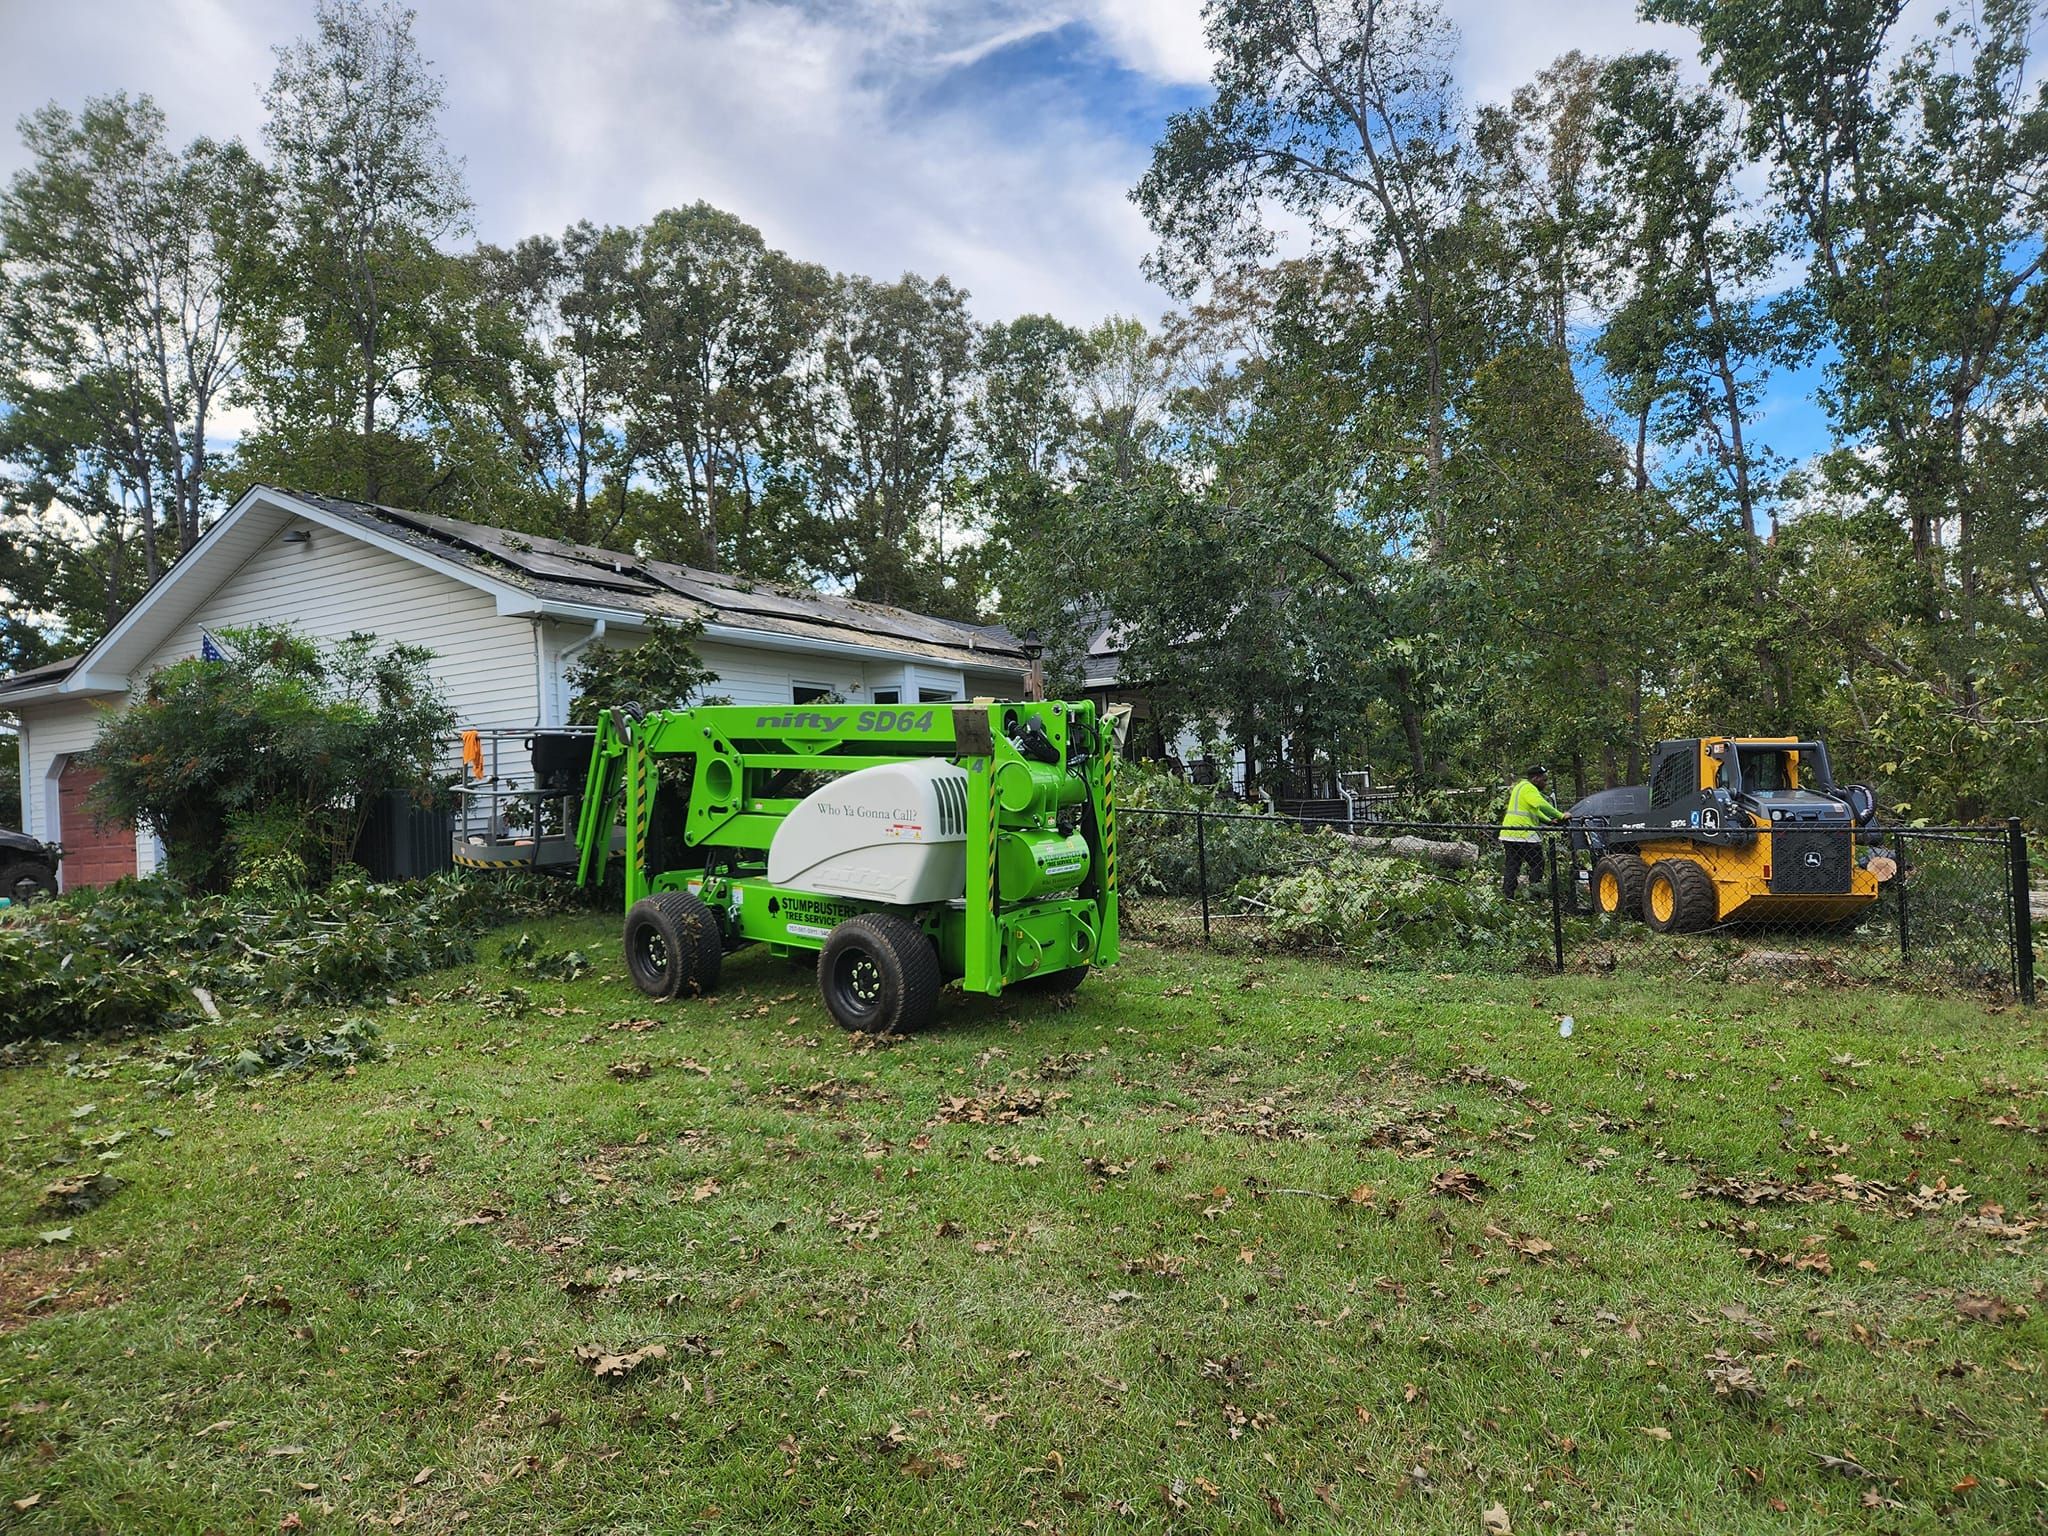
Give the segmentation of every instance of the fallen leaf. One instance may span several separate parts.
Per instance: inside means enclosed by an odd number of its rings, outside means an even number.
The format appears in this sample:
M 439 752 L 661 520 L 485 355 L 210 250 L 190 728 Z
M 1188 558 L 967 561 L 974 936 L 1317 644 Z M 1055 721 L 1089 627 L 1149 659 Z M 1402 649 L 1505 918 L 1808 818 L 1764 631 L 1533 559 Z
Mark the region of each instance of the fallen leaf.
M 1995 1295 L 1986 1293 L 1972 1293 L 1957 1297 L 1956 1314 L 1963 1320 L 1988 1324 L 1996 1326 L 2025 1320 L 2029 1314 L 2025 1308 L 2016 1306 Z
M 596 1345 L 578 1346 L 574 1352 L 575 1358 L 590 1369 L 594 1377 L 601 1380 L 614 1380 L 624 1377 L 648 1362 L 658 1362 L 666 1359 L 668 1352 L 664 1345 L 652 1344 L 631 1352 L 613 1352 Z
M 1672 1440 L 1672 1433 L 1666 1428 L 1659 1426 L 1649 1426 L 1645 1427 L 1638 1427 L 1638 1432 L 1650 1438 L 1663 1442 L 1668 1442 Z
M 1471 1202 L 1479 1201 L 1489 1188 L 1488 1184 L 1479 1176 L 1461 1168 L 1453 1167 L 1440 1172 L 1431 1178 L 1428 1188 L 1430 1194 L 1441 1197 L 1452 1197 Z
M 1484 1509 L 1481 1516 L 1482 1530 L 1489 1536 L 1512 1536 L 1512 1528 L 1508 1512 L 1503 1504 L 1495 1503 Z
M 70 1226 L 43 1231 L 38 1234 L 40 1242 L 44 1244 L 56 1244 L 70 1241 L 74 1234 L 74 1229 Z
M 42 1497 L 41 1492 L 34 1492 L 12 1501 L 12 1508 L 19 1512 L 27 1512 L 40 1504 Z
M 63 1178 L 47 1186 L 42 1196 L 42 1209 L 53 1213 L 79 1215 L 90 1212 L 124 1187 L 124 1181 L 102 1171 Z

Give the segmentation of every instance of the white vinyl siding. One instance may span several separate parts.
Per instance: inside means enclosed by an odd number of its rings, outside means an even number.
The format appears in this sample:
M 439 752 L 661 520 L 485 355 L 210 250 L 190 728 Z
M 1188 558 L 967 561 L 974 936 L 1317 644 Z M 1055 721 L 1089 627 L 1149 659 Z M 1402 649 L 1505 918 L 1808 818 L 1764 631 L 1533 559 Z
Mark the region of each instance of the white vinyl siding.
M 59 841 L 57 776 L 66 755 L 89 750 L 96 738 L 101 710 L 83 699 L 36 706 L 19 724 L 22 740 L 24 832 L 43 841 Z
M 407 643 L 425 646 L 435 654 L 431 669 L 460 727 L 528 728 L 539 720 L 538 665 L 532 620 L 499 615 L 489 595 L 331 529 L 296 523 L 312 535 L 307 545 L 271 541 L 216 588 L 133 676 L 136 684 L 164 665 L 200 654 L 201 631 L 268 623 L 285 624 L 322 641 L 339 640 L 354 632 L 372 632 L 382 644 Z

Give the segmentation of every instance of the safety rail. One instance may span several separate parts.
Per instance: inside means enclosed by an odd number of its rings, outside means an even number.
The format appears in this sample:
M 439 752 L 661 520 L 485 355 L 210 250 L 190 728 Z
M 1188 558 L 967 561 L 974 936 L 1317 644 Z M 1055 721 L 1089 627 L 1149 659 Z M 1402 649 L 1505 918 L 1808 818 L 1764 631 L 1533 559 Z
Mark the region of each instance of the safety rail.
M 464 775 L 449 788 L 453 805 L 452 858 L 461 867 L 493 869 L 511 867 L 542 868 L 569 867 L 577 862 L 576 819 L 594 730 L 588 727 L 473 729 L 461 735 Z

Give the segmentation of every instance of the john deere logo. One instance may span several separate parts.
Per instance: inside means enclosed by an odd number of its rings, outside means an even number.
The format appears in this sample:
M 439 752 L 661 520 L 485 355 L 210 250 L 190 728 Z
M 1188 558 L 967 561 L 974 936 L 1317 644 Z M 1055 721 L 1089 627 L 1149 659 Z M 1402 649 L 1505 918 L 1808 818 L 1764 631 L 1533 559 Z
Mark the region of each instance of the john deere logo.
M 1804 867 L 1816 869 L 1820 868 L 1823 862 L 1821 854 L 1816 851 L 1808 851 L 1804 856 Z

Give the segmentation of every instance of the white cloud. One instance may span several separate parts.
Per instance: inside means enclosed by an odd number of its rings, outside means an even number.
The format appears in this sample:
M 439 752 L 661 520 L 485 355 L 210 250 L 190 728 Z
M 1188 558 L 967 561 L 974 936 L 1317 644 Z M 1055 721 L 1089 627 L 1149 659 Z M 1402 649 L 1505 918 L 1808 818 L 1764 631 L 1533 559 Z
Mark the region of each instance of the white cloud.
M 1089 19 L 1122 64 L 1140 73 L 1167 83 L 1201 85 L 1209 80 L 1212 56 L 1207 48 L 1199 5 L 1195 0 L 1094 0 L 1088 8 Z

